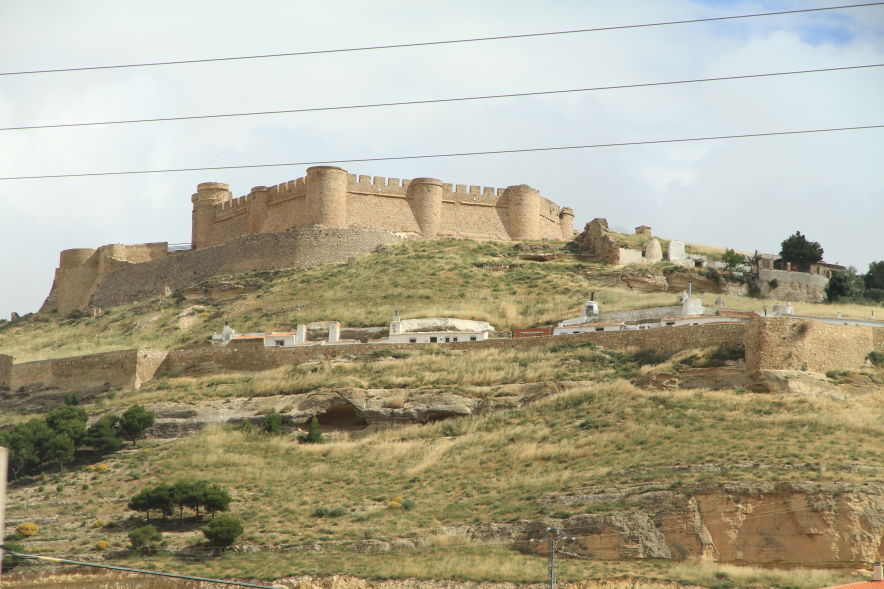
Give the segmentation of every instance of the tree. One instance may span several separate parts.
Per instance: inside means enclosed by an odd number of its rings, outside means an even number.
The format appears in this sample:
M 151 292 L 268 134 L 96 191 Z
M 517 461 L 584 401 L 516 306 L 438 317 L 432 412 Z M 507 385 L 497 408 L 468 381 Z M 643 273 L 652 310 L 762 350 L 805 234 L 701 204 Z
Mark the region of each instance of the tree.
M 65 433 L 59 433 L 52 437 L 46 445 L 44 461 L 48 464 L 57 464 L 62 471 L 64 465 L 73 462 L 75 455 L 75 446 L 73 440 Z
M 781 248 L 780 255 L 785 261 L 793 263 L 800 267 L 804 267 L 818 262 L 822 260 L 824 251 L 821 245 L 817 242 L 811 242 L 797 230 L 796 233 L 785 239 L 781 244 Z
M 243 533 L 243 527 L 240 520 L 230 515 L 221 515 L 210 522 L 203 532 L 211 545 L 218 546 L 231 546 L 237 537 Z
M 122 414 L 119 425 L 121 433 L 126 437 L 132 440 L 134 446 L 138 437 L 147 429 L 153 425 L 155 421 L 155 413 L 147 410 L 143 407 L 139 405 L 133 405 Z
M 50 412 L 45 419 L 48 426 L 57 434 L 65 434 L 72 442 L 76 446 L 80 445 L 86 433 L 86 424 L 88 416 L 85 410 L 81 407 L 69 405 L 64 405 Z
M 131 531 L 128 535 L 131 544 L 134 549 L 146 552 L 155 552 L 158 547 L 162 544 L 163 538 L 162 534 L 152 525 L 145 525 Z
M 110 414 L 102 417 L 88 428 L 84 439 L 84 443 L 97 449 L 103 451 L 117 451 L 122 445 L 122 441 L 119 436 L 119 425 L 120 417 Z
M 309 429 L 307 434 L 298 435 L 298 439 L 300 443 L 322 443 L 322 434 L 319 422 L 317 417 L 313 416 L 309 423 Z
M 877 261 L 869 264 L 869 272 L 863 276 L 866 290 L 866 298 L 875 301 L 884 301 L 884 261 Z
M 829 302 L 835 302 L 841 300 L 851 300 L 855 301 L 863 299 L 865 292 L 865 284 L 862 276 L 857 275 L 856 269 L 851 266 L 845 270 L 833 273 L 826 287 L 826 294 Z
M 720 261 L 724 263 L 727 270 L 733 270 L 738 265 L 748 263 L 746 256 L 737 253 L 732 249 L 727 249 L 720 255 Z
M 229 493 L 224 489 L 216 485 L 207 485 L 202 498 L 202 503 L 206 510 L 214 518 L 215 513 L 219 511 L 226 511 L 229 507 L 231 500 Z
M 144 489 L 131 498 L 127 505 L 129 509 L 140 512 L 145 512 L 147 521 L 149 521 L 149 515 L 151 510 L 157 510 L 161 512 L 164 518 L 173 514 L 175 506 L 173 488 L 167 484 L 160 484 L 153 487 L 149 487 Z
M 40 466 L 45 456 L 45 447 L 54 434 L 43 419 L 33 419 L 5 432 L 0 437 L 3 446 L 7 447 L 9 452 L 9 467 L 15 477 L 23 473 L 36 468 Z

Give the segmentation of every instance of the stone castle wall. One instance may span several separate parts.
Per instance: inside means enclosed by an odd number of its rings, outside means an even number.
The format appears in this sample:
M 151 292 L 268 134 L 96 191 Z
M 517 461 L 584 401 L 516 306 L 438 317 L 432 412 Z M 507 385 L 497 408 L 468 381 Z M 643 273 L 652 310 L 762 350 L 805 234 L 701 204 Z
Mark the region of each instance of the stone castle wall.
M 262 345 L 232 343 L 225 347 L 206 347 L 181 349 L 170 351 L 157 376 L 197 376 L 228 371 L 259 371 L 312 361 L 320 361 L 343 356 L 367 354 L 376 349 L 413 350 L 417 344 L 382 344 L 319 345 L 291 348 L 266 348 Z M 747 324 L 726 323 L 701 326 L 684 326 L 642 331 L 594 332 L 545 337 L 492 339 L 478 342 L 455 342 L 444 344 L 446 349 L 469 350 L 496 348 L 530 349 L 551 344 L 590 342 L 606 348 L 620 350 L 632 349 L 653 350 L 671 354 L 686 348 L 717 346 L 742 348 Z
M 874 349 L 884 351 L 884 329 L 865 326 L 847 326 L 790 318 L 759 318 L 750 323 L 724 323 L 695 326 L 681 326 L 638 331 L 595 332 L 543 337 L 492 339 L 479 342 L 461 342 L 441 344 L 451 349 L 466 350 L 493 348 L 531 349 L 552 344 L 578 344 L 588 342 L 613 350 L 651 350 L 670 355 L 683 350 L 716 346 L 745 349 L 747 369 L 751 372 L 762 370 L 799 370 L 821 373 L 831 370 L 855 370 L 865 365 L 867 354 Z M 18 364 L 13 364 L 10 356 L 0 355 L 0 389 L 33 391 L 48 389 L 74 392 L 137 388 L 154 378 L 170 376 L 200 376 L 233 371 L 259 371 L 346 356 L 360 356 L 377 349 L 412 350 L 419 344 L 371 344 L 316 345 L 292 348 L 264 348 L 261 341 L 245 343 L 233 343 L 225 347 L 207 346 L 166 351 L 148 350 L 127 350 Z
M 16 364 L 12 364 L 8 373 L 6 387 L 12 391 L 57 390 L 63 392 L 74 392 L 131 389 L 140 387 L 143 383 L 153 379 L 167 353 L 153 350 L 138 350 L 130 349 L 72 357 Z
M 761 296 L 783 301 L 806 302 L 820 302 L 826 300 L 825 289 L 828 283 L 826 276 L 809 273 L 767 269 L 759 269 L 759 286 L 761 290 Z M 775 280 L 776 288 L 770 284 Z
M 309 167 L 306 177 L 269 187 L 258 186 L 245 196 L 233 199 L 226 184 L 210 182 L 200 184 L 192 198 L 192 248 L 198 251 L 232 243 L 236 245 L 202 258 L 190 252 L 170 252 L 166 242 L 135 245 L 112 244 L 95 249 L 74 249 L 62 251 L 50 293 L 39 312 L 57 311 L 63 315 L 92 306 L 119 304 L 162 293 L 166 288 L 184 288 L 214 275 L 207 272 L 230 273 L 262 269 L 275 269 L 331 262 L 373 249 L 366 244 L 390 243 L 394 234 L 411 238 L 457 237 L 484 240 L 567 240 L 573 237 L 573 210 L 557 206 L 526 185 L 497 188 L 447 184 L 432 178 L 403 179 L 351 175 L 338 167 Z M 275 237 L 251 242 L 245 238 L 284 233 L 294 239 Z M 307 231 L 308 227 L 324 227 L 327 233 L 287 233 L 293 229 Z M 171 272 L 169 279 L 155 269 L 164 268 Z M 184 269 L 195 271 L 191 280 L 185 277 Z M 153 264 L 150 268 L 134 270 L 144 264 Z M 277 248 L 261 246 L 275 241 Z M 196 259 L 205 260 L 207 264 L 194 264 Z M 245 256 L 237 261 L 236 251 Z
M 400 238 L 387 231 L 368 229 L 352 229 L 305 227 L 279 232 L 245 236 L 216 246 L 178 254 L 154 261 L 129 265 L 105 276 L 95 289 L 89 304 L 98 307 L 107 307 L 163 295 L 166 290 L 173 291 L 193 285 L 214 276 L 261 270 L 282 269 L 345 261 L 350 257 L 372 251 L 379 246 L 401 242 Z
M 61 251 L 59 266 L 56 270 L 52 287 L 49 295 L 41 307 L 40 312 L 57 310 L 61 313 L 66 314 L 86 306 L 92 294 L 105 276 L 117 269 L 135 264 L 143 263 L 164 258 L 168 255 L 168 244 L 164 242 L 133 245 L 112 244 L 93 249 L 84 248 Z
M 883 339 L 880 334 L 884 329 L 855 325 L 839 325 L 809 320 L 782 317 L 778 318 L 755 319 L 750 325 L 746 339 L 746 364 L 751 373 L 760 370 L 796 370 L 823 373 L 832 370 L 852 370 L 863 366 L 869 353 L 876 347 L 876 339 Z
M 433 178 L 402 179 L 351 175 L 339 168 L 325 166 L 308 169 L 306 177 L 269 187 L 258 186 L 245 196 L 233 199 L 225 183 L 202 183 L 193 197 L 193 242 L 197 248 L 208 247 L 241 236 L 310 225 L 383 229 L 425 239 L 449 237 L 496 240 L 534 240 L 541 239 L 566 240 L 573 236 L 573 212 L 544 198 L 534 189 L 524 185 L 496 188 L 448 184 Z

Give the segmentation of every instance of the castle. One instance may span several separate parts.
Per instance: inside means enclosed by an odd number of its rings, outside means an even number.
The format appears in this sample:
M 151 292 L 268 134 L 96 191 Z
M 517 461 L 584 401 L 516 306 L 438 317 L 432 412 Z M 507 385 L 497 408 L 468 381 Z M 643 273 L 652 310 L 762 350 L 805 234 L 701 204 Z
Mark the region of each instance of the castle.
M 298 267 L 340 261 L 402 239 L 431 239 L 445 237 L 506 241 L 550 239 L 559 241 L 573 238 L 573 211 L 542 197 L 537 190 L 526 185 L 497 188 L 448 184 L 434 178 L 401 179 L 352 175 L 337 166 L 309 167 L 306 176 L 271 187 L 256 186 L 246 195 L 234 199 L 227 184 L 212 182 L 200 183 L 192 197 L 192 243 L 184 250 L 171 248 L 164 242 L 133 245 L 112 244 L 93 249 L 86 248 L 63 250 L 50 293 L 40 310 L 66 314 L 81 308 L 117 305 L 169 293 L 220 274 Z
M 454 237 L 487 240 L 504 240 L 572 239 L 574 212 L 569 208 L 562 208 L 541 196 L 537 190 L 525 185 L 511 186 L 506 189 L 448 184 L 433 178 L 416 178 L 411 180 L 353 175 L 338 167 L 322 166 L 309 168 L 306 177 L 269 187 L 257 186 L 247 195 L 233 199 L 227 185 L 213 182 L 199 184 L 192 198 L 193 206 L 192 242 L 196 249 L 217 245 L 229 239 L 246 235 L 280 231 L 294 227 L 315 226 L 382 229 L 418 238 Z

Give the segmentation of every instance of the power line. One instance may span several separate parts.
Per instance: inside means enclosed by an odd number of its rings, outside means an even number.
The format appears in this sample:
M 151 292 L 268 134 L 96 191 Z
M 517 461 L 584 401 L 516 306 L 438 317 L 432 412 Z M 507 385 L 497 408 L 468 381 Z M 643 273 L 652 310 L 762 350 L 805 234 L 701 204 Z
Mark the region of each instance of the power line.
M 255 116 L 327 111 L 374 108 L 472 101 L 599 91 L 686 84 L 782 76 L 883 67 L 884 63 L 872 64 L 752 74 L 642 83 L 581 88 L 497 94 L 476 96 L 429 99 L 321 107 L 312 107 L 276 110 L 151 118 L 87 122 L 28 125 L 0 128 L 0 131 L 26 130 L 145 123 Z
M 0 177 L 0 181 L 9 180 L 25 180 L 61 178 L 166 173 L 259 168 L 306 166 L 402 160 L 441 158 L 523 153 L 632 146 L 750 138 L 848 131 L 884 128 L 884 124 L 859 126 L 740 134 L 685 138 L 620 142 L 581 145 L 527 148 L 466 152 L 357 158 L 262 164 L 247 164 L 222 166 L 116 171 Z
M 112 565 L 100 564 L 93 562 L 88 562 L 52 557 L 24 554 L 5 550 L 4 552 L 18 558 L 54 563 L 55 564 L 68 564 L 89 567 L 107 569 L 135 573 L 214 583 L 262 589 L 279 589 L 278 586 L 259 585 L 255 584 L 242 582 L 200 577 L 142 569 Z
M 263 54 L 254 55 L 135 63 L 32 70 L 7 72 L 0 72 L 0 76 L 8 76 L 98 70 L 160 66 L 287 57 L 366 51 L 492 41 L 597 32 L 708 22 L 827 11 L 876 6 L 883 5 L 884 1 L 844 5 L 727 16 L 622 25 L 543 32 L 466 38 L 382 45 Z

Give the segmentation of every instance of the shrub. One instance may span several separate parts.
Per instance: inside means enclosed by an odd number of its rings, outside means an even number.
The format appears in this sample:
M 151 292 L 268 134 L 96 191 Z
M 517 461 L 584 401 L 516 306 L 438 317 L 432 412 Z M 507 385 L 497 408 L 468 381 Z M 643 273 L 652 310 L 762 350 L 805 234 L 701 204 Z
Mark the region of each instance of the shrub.
M 29 522 L 25 522 L 16 526 L 15 530 L 18 535 L 24 538 L 29 538 L 38 534 L 39 528 L 36 524 Z
M 309 425 L 309 430 L 307 434 L 298 435 L 298 441 L 301 443 L 322 443 L 322 434 L 318 420 L 319 419 L 315 416 L 311 418 Z
M 101 528 L 107 525 L 107 521 L 100 519 L 96 519 L 91 522 L 91 527 L 94 528 Z
M 346 509 L 342 507 L 338 507 L 330 509 L 325 507 L 317 507 L 312 513 L 312 517 L 329 517 L 331 518 L 343 516 L 347 513 Z
M 282 416 L 274 409 L 262 417 L 261 428 L 263 432 L 272 435 L 280 435 L 284 434 Z
M 25 553 L 25 548 L 21 544 L 5 541 L 4 543 L 4 550 L 2 562 L 2 570 L 5 572 L 12 569 L 24 560 L 11 554 L 11 552 L 18 553 Z
M 772 279 L 768 281 L 768 285 L 772 291 L 777 288 L 778 288 L 779 284 L 777 279 Z
M 239 519 L 229 515 L 221 515 L 210 522 L 203 532 L 210 544 L 216 546 L 230 546 L 243 531 L 243 526 Z
M 145 525 L 131 531 L 128 535 L 132 548 L 144 552 L 155 552 L 157 548 L 161 545 L 163 538 L 162 534 L 152 525 Z
M 99 551 L 106 551 L 109 547 L 110 545 L 108 541 L 104 540 L 99 540 L 94 543 L 94 548 Z
M 867 356 L 868 360 L 875 366 L 884 366 L 884 352 L 872 351 Z
M 641 350 L 632 355 L 632 360 L 640 366 L 649 365 L 655 365 L 660 364 L 667 360 L 668 356 L 665 354 L 651 350 Z

